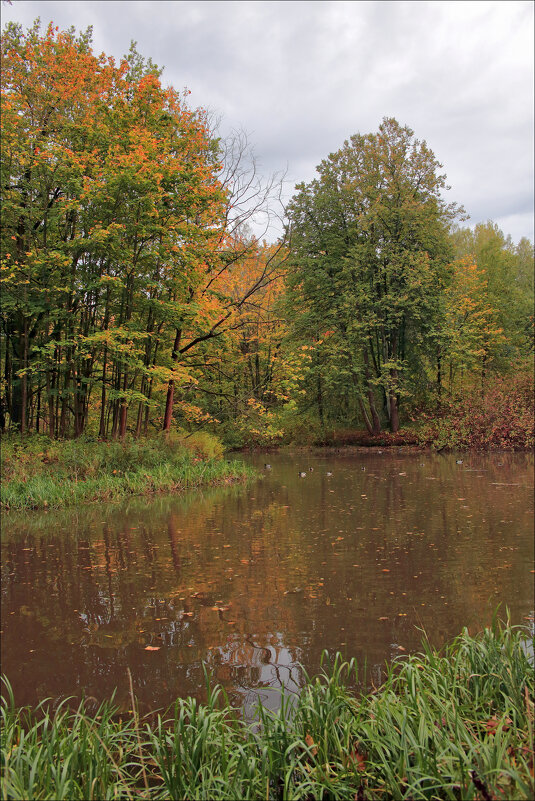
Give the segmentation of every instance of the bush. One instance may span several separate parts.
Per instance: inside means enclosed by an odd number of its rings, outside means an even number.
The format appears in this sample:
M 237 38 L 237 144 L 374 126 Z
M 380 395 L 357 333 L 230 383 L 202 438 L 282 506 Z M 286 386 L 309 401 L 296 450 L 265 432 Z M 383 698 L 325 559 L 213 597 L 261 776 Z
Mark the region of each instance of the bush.
M 317 415 L 307 413 L 300 413 L 295 405 L 288 404 L 279 411 L 275 413 L 275 425 L 282 431 L 281 444 L 289 445 L 304 446 L 310 446 L 321 443 L 323 436 L 321 423 Z
M 421 444 L 427 444 L 439 450 L 448 448 L 455 449 L 531 449 L 535 443 L 534 394 L 534 384 L 533 375 L 522 374 L 518 376 L 506 376 L 490 378 L 482 388 L 469 390 L 462 395 L 449 399 L 442 407 L 438 415 L 425 414 L 426 419 L 419 429 L 418 437 Z

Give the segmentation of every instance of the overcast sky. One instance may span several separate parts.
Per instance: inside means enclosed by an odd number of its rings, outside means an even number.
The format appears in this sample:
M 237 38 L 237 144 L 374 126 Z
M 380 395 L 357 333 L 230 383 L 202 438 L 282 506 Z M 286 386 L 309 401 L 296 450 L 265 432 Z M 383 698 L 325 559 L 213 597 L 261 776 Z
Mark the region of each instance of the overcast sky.
M 39 16 L 44 28 L 51 20 L 61 28 L 93 26 L 94 50 L 119 58 L 128 51 L 131 39 L 138 42 L 138 50 L 164 68 L 162 82 L 191 90 L 190 105 L 202 106 L 222 115 L 225 127 L 247 130 L 265 174 L 287 169 L 286 199 L 290 197 L 296 182 L 314 178 L 316 165 L 353 133 L 374 132 L 385 115 L 411 127 L 419 139 L 425 139 L 441 163 L 452 188 L 446 197 L 465 206 L 471 225 L 491 219 L 516 242 L 524 235 L 533 240 L 533 204 L 534 6 L 531 0 L 496 2 L 375 2 L 234 2 L 84 1 L 13 0 L 12 5 L 2 4 L 2 23 L 12 19 L 27 27 Z

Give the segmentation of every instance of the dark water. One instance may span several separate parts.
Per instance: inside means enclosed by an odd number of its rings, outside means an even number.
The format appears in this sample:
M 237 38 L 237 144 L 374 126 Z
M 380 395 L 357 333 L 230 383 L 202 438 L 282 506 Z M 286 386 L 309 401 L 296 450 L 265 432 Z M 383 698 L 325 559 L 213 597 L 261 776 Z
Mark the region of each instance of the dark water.
M 440 645 L 467 625 L 472 632 L 489 622 L 498 603 L 509 608 L 513 623 L 527 623 L 533 616 L 533 457 L 525 454 L 465 455 L 460 465 L 454 456 L 370 450 L 355 454 L 283 454 L 246 458 L 261 469 L 262 477 L 250 484 L 174 497 L 139 499 L 120 505 L 88 505 L 71 512 L 4 516 L 2 535 L 2 671 L 9 676 L 19 704 L 83 693 L 100 700 L 117 687 L 117 702 L 128 706 L 127 666 L 131 669 L 135 691 L 145 709 L 167 706 L 177 695 L 203 695 L 205 664 L 248 716 L 259 696 L 268 706 L 277 707 L 280 683 L 296 692 L 303 681 L 302 665 L 310 673 L 317 673 L 324 648 L 367 663 L 367 681 L 379 682 L 385 661 L 420 648 L 423 628 L 433 644 Z M 262 469 L 267 458 L 273 469 Z

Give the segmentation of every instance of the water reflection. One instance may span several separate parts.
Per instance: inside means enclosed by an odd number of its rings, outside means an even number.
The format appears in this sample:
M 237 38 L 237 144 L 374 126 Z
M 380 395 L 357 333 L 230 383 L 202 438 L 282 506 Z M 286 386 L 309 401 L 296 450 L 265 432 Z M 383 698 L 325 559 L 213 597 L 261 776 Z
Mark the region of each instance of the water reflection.
M 354 454 L 271 454 L 271 471 L 263 470 L 265 456 L 256 460 L 262 478 L 247 487 L 237 486 L 184 496 L 134 500 L 120 506 L 88 506 L 69 512 L 4 517 L 2 554 L 2 669 L 11 679 L 18 703 L 32 703 L 44 697 L 86 693 L 100 700 L 117 687 L 119 703 L 128 706 L 127 666 L 132 672 L 136 692 L 147 709 L 166 706 L 178 695 L 204 695 L 203 663 L 248 715 L 260 696 L 267 706 L 277 707 L 281 683 L 296 693 L 304 680 L 301 665 L 310 673 L 318 672 L 323 649 L 338 650 L 367 664 L 367 681 L 379 682 L 384 661 L 419 648 L 422 628 L 439 645 L 466 625 L 474 629 L 489 622 L 497 602 L 509 607 L 514 622 L 523 623 L 533 610 L 533 457 L 519 454 L 465 457 L 459 466 L 455 456 L 436 456 L 376 450 Z

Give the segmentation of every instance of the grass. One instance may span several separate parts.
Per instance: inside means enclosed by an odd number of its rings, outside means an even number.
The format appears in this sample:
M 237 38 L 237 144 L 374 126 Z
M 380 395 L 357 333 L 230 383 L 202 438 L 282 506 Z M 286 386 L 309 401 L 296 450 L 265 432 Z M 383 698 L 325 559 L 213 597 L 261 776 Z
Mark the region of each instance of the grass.
M 259 708 L 260 726 L 251 727 L 237 717 L 220 687 L 210 688 L 204 705 L 191 698 L 179 699 L 166 714 L 140 720 L 132 689 L 132 712 L 125 722 L 111 700 L 89 717 L 83 703 L 73 711 L 64 705 L 50 714 L 46 701 L 31 713 L 17 707 L 8 681 L 2 704 L 3 727 L 1 797 L 5 799 L 97 799 L 120 798 L 173 799 L 451 799 L 530 799 L 534 797 L 533 766 L 533 666 L 527 654 L 526 630 L 497 622 L 474 638 L 465 631 L 440 653 L 424 642 L 422 653 L 394 662 L 381 689 L 356 699 L 345 686 L 358 678 L 355 661 L 344 662 L 339 655 L 315 677 L 308 680 L 296 704 L 283 695 L 281 711 L 275 714 Z
M 2 478 L 0 492 L 1 505 L 4 510 L 19 509 L 59 508 L 89 501 L 109 501 L 131 494 L 139 495 L 157 492 L 173 492 L 203 485 L 225 483 L 248 476 L 252 473 L 243 463 L 222 460 L 216 439 L 207 435 L 203 438 L 159 437 L 149 440 L 126 440 L 122 442 L 104 442 L 85 440 L 54 441 L 42 436 L 33 436 L 23 440 L 17 437 L 6 437 L 2 444 Z

